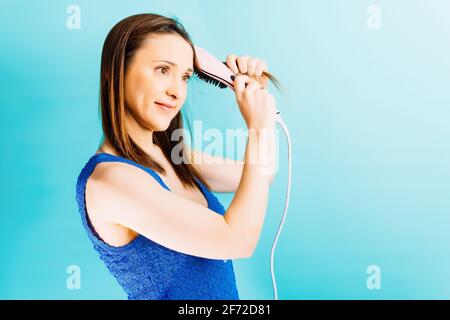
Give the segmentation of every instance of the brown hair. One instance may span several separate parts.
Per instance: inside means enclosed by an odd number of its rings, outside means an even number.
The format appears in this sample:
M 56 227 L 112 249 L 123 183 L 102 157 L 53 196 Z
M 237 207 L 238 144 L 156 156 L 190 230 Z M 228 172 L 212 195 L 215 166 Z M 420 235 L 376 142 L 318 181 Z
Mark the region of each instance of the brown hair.
M 120 21 L 111 29 L 106 38 L 102 49 L 100 79 L 100 103 L 103 133 L 117 153 L 121 156 L 161 173 L 165 173 L 165 169 L 140 148 L 128 134 L 125 124 L 125 77 L 126 71 L 136 52 L 149 34 L 177 34 L 187 41 L 195 53 L 194 46 L 189 35 L 181 24 L 176 20 L 156 14 L 136 14 L 128 17 Z M 160 147 L 164 155 L 169 161 L 178 177 L 184 186 L 196 187 L 195 177 L 209 189 L 209 186 L 193 165 L 193 159 L 187 159 L 184 151 L 186 147 L 182 136 L 179 142 L 171 140 L 172 131 L 183 128 L 183 120 L 181 112 L 178 112 L 165 131 L 153 131 L 153 143 Z M 173 148 L 181 142 L 181 156 L 184 160 L 176 166 L 170 159 Z M 197 60 L 194 53 L 194 71 L 199 70 Z M 276 79 L 267 73 L 268 78 L 278 87 Z

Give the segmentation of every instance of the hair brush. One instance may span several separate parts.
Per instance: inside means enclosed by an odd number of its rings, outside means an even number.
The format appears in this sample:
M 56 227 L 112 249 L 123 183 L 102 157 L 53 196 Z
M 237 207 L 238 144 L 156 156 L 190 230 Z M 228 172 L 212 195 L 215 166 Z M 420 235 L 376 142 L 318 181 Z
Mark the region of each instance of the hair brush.
M 234 85 L 233 85 L 236 74 L 227 67 L 226 62 L 221 62 L 213 55 L 204 49 L 198 46 L 194 46 L 195 48 L 195 52 L 198 64 L 199 70 L 195 70 L 195 73 L 199 79 L 212 84 L 222 89 L 228 87 L 234 91 Z M 263 71 L 262 75 L 272 80 L 275 86 L 280 89 L 279 84 L 267 71 Z
M 233 84 L 236 75 L 226 66 L 226 64 L 218 60 L 217 58 L 201 47 L 195 46 L 195 52 L 198 64 L 199 69 L 195 72 L 198 78 L 208 83 L 210 83 L 222 89 L 228 87 L 234 90 Z

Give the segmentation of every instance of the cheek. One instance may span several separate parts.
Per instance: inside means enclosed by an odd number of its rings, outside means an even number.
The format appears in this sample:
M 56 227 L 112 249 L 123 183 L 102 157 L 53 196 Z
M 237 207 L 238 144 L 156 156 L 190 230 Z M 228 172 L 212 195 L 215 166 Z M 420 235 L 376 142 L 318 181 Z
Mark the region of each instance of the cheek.
M 132 108 L 139 109 L 145 108 L 151 103 L 157 99 L 159 90 L 161 90 L 160 85 L 155 81 L 144 74 L 141 74 L 136 76 L 132 79 L 127 84 L 126 92 L 127 102 Z
M 139 78 L 136 73 L 132 73 L 126 77 L 125 88 L 125 97 L 126 103 L 130 108 L 135 110 L 138 107 L 139 103 L 142 99 L 142 93 L 141 82 Z

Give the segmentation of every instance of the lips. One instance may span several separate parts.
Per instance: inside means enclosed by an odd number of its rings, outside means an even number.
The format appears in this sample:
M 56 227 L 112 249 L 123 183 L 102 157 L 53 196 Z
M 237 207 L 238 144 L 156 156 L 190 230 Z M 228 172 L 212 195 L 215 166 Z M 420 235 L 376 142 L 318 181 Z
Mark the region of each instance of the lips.
M 176 109 L 174 108 L 177 106 L 173 105 L 170 104 L 157 101 L 155 101 L 155 105 L 156 104 L 166 109 Z

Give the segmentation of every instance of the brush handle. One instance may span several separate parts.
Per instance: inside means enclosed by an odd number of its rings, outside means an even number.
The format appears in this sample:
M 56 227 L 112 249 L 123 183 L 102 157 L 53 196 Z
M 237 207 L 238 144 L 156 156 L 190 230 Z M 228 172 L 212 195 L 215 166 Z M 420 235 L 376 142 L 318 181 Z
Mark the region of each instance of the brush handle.
M 280 116 L 281 112 L 278 110 L 276 111 L 277 119 L 281 118 L 281 114 Z M 234 83 L 235 76 L 234 72 L 231 79 Z M 267 76 L 267 74 L 264 70 L 262 74 Z M 225 64 L 226 66 L 226 62 L 222 62 Z M 245 84 L 245 87 L 247 87 L 247 84 Z
M 222 62 L 225 66 L 231 75 L 229 75 L 231 79 L 230 78 L 231 82 L 235 82 L 234 81 L 236 74 L 228 67 L 226 62 L 222 61 Z M 267 78 L 272 80 L 273 82 L 273 78 L 269 72 L 263 71 L 261 76 L 263 76 Z M 229 85 L 226 86 L 230 87 L 232 90 L 233 88 Z M 278 89 L 278 86 L 275 82 L 275 84 L 277 87 Z M 247 84 L 244 86 L 247 87 Z

